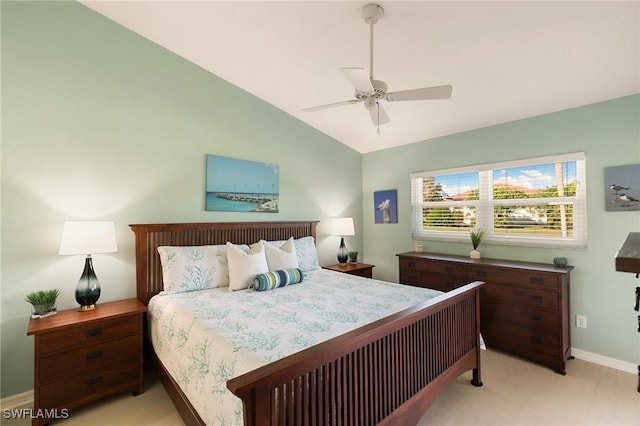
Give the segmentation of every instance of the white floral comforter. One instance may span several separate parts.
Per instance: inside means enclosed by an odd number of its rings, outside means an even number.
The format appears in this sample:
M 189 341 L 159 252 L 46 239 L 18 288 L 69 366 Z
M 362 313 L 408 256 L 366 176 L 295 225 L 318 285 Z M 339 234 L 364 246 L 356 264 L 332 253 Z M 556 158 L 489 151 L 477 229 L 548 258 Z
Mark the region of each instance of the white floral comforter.
M 302 283 L 263 292 L 249 290 L 229 292 L 227 287 L 156 296 L 149 303 L 150 330 L 155 351 L 167 369 L 180 386 L 207 425 L 243 425 L 241 400 L 227 390 L 226 381 L 241 374 L 439 295 L 439 291 L 407 286 L 364 278 L 321 269 L 306 272 Z

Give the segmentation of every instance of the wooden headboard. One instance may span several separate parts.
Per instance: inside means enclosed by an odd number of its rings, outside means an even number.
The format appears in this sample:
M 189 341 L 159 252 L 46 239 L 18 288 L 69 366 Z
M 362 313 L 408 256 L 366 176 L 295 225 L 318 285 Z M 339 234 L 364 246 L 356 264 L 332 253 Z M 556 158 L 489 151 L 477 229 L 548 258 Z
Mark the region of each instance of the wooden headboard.
M 318 221 L 289 221 L 285 222 L 232 222 L 198 223 L 154 224 L 134 224 L 130 225 L 135 237 L 137 298 L 146 305 L 152 297 L 163 289 L 161 262 L 157 250 L 158 246 L 182 246 L 217 245 L 229 242 L 236 244 L 253 244 L 261 239 L 268 240 L 285 240 L 291 237 L 297 238 L 311 236 L 316 240 L 316 228 Z

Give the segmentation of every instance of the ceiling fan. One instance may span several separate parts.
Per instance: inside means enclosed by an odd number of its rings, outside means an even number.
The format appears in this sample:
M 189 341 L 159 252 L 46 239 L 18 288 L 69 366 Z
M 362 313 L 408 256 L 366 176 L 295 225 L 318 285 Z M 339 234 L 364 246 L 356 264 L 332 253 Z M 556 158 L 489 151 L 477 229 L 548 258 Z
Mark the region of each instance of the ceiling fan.
M 383 17 L 384 11 L 380 5 L 371 3 L 366 5 L 362 9 L 361 15 L 370 28 L 370 69 L 368 75 L 364 68 L 340 68 L 343 73 L 355 87 L 355 99 L 306 108 L 302 111 L 316 111 L 344 105 L 354 104 L 362 102 L 370 114 L 373 124 L 377 126 L 391 121 L 379 101 L 383 100 L 390 101 L 406 101 L 440 99 L 447 99 L 451 97 L 452 85 L 437 86 L 392 92 L 387 92 L 387 84 L 383 81 L 373 79 L 373 25 Z

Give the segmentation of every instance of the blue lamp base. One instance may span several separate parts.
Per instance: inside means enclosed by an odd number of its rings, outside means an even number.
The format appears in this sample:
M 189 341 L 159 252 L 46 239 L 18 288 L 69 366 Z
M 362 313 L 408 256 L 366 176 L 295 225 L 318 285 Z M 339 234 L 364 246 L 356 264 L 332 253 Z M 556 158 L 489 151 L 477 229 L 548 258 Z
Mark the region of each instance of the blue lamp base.
M 85 260 L 85 264 L 83 272 L 78 282 L 75 292 L 75 299 L 80 306 L 79 311 L 88 311 L 96 309 L 97 307 L 96 303 L 100 296 L 101 290 L 99 282 L 95 274 L 92 263 L 92 259 L 89 254 Z

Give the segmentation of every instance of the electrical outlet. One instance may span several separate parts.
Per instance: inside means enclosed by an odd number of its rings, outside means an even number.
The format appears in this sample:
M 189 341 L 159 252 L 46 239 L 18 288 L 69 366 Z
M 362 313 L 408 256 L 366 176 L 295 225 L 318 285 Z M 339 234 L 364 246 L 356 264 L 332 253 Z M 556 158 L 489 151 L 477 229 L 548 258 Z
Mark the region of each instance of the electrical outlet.
M 576 315 L 576 326 L 579 328 L 587 328 L 587 317 L 582 315 Z

